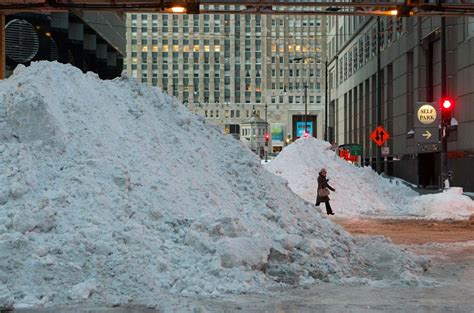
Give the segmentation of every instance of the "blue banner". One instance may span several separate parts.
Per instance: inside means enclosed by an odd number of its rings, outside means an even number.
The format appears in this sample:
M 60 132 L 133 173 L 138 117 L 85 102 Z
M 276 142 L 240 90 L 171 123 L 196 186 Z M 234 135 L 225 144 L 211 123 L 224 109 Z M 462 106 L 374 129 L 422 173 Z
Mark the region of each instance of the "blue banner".
M 302 122 L 297 122 L 296 125 L 297 129 L 296 130 L 296 136 L 298 137 L 302 137 L 304 134 L 305 128 L 304 121 Z M 313 133 L 313 122 L 311 121 L 307 121 L 307 130 L 308 134 L 312 135 Z

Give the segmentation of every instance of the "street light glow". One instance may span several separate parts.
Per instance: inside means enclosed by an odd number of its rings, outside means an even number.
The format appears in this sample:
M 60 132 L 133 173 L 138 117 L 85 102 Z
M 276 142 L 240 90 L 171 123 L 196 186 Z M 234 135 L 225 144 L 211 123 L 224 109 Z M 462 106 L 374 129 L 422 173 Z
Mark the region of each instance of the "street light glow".
M 388 15 L 395 16 L 399 15 L 398 14 L 398 10 L 397 9 L 393 9 L 393 10 L 388 11 Z
M 186 12 L 186 8 L 184 7 L 178 6 L 174 6 L 176 7 L 171 7 L 172 14 L 173 13 L 184 13 Z

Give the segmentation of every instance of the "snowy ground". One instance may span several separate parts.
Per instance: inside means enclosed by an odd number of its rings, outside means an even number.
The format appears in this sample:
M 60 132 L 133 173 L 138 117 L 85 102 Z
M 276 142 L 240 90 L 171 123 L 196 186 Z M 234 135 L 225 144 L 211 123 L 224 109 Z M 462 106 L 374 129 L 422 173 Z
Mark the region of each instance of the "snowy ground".
M 417 287 L 403 286 L 378 288 L 367 286 L 340 286 L 326 283 L 300 288 L 274 290 L 271 294 L 229 295 L 215 298 L 199 297 L 179 297 L 169 294 L 161 294 L 155 299 L 156 307 L 149 308 L 131 303 L 118 307 L 83 304 L 32 310 L 18 310 L 18 313 L 59 313 L 68 312 L 87 313 L 91 312 L 112 313 L 179 312 L 247 312 L 251 313 L 272 312 L 286 312 L 291 313 L 312 312 L 445 312 L 470 313 L 474 311 L 474 290 L 472 282 L 474 278 L 474 241 L 469 242 L 440 244 L 434 243 L 419 245 L 405 245 L 406 249 L 422 255 L 429 255 L 432 263 L 431 269 L 427 275 L 438 282 L 437 286 L 425 287 Z
M 468 219 L 474 212 L 474 201 L 467 196 L 462 195 L 462 188 L 451 188 L 446 192 L 435 194 L 419 195 L 402 180 L 394 178 L 386 178 L 377 174 L 370 168 L 360 168 L 352 165 L 338 157 L 327 142 L 311 137 L 305 139 L 300 139 L 287 147 L 272 161 L 264 165 L 269 171 L 288 180 L 289 186 L 293 191 L 307 201 L 314 203 L 316 198 L 318 173 L 322 167 L 326 168 L 330 179 L 329 184 L 337 190 L 330 195 L 333 209 L 338 215 L 350 217 L 365 216 L 384 218 L 395 218 L 454 219 Z

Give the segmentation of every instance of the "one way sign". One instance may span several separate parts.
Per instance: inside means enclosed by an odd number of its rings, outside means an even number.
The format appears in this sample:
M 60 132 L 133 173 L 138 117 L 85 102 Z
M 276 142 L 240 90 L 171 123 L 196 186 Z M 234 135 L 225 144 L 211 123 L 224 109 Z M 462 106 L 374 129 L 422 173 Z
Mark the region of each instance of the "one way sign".
M 389 133 L 381 126 L 379 126 L 371 133 L 370 137 L 379 147 L 383 145 L 383 143 L 389 139 L 390 137 Z

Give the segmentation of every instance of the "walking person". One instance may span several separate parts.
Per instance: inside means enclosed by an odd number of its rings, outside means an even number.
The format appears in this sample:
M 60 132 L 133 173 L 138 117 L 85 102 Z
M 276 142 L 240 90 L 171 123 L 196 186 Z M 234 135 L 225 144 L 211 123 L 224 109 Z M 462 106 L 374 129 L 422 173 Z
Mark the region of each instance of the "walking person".
M 319 173 L 318 180 L 318 186 L 317 193 L 316 206 L 319 206 L 321 202 L 324 202 L 326 207 L 326 211 L 328 215 L 334 215 L 334 214 L 331 207 L 329 202 L 329 198 L 330 190 L 335 192 L 335 189 L 331 187 L 328 183 L 328 179 L 326 177 L 327 173 L 326 169 L 322 168 Z

